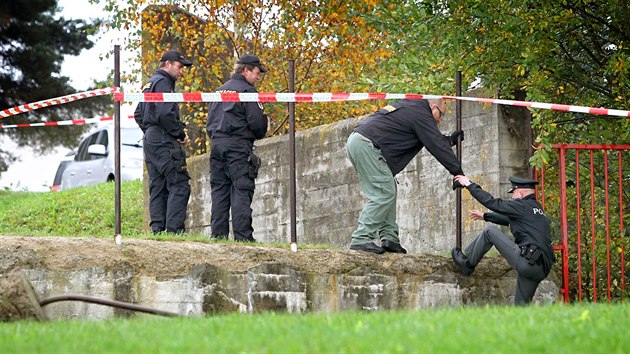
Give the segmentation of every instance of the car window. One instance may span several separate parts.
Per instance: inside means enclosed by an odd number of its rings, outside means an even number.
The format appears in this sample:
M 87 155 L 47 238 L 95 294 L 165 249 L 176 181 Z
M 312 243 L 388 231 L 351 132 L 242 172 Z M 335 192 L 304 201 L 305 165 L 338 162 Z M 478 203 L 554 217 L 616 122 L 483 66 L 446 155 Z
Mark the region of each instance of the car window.
M 98 144 L 103 145 L 106 147 L 106 152 L 109 152 L 108 145 L 108 132 L 107 130 L 103 130 L 99 132 L 94 144 Z M 90 159 L 92 160 L 96 160 L 101 159 L 106 157 L 102 155 L 90 155 Z
M 87 152 L 89 146 L 93 144 L 96 140 L 98 135 L 98 133 L 96 133 L 89 136 L 83 140 L 80 144 L 78 149 L 77 154 L 75 157 L 75 161 L 82 161 L 89 160 L 90 158 L 88 153 Z

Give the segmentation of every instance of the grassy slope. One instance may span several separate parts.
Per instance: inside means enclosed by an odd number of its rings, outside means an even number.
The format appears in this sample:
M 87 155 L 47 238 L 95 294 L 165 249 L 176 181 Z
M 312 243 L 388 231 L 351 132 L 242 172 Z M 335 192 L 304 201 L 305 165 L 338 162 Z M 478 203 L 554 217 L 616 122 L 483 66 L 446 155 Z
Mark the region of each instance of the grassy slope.
M 142 316 L 134 319 L 106 321 L 63 321 L 52 323 L 38 323 L 28 322 L 0 324 L 0 345 L 4 353 L 37 352 L 60 352 L 93 353 L 101 352 L 146 353 L 204 352 L 221 353 L 364 353 L 381 352 L 404 353 L 419 352 L 444 353 L 625 353 L 630 347 L 627 331 L 630 326 L 630 304 L 592 304 L 556 305 L 521 308 L 508 307 L 446 308 L 412 312 L 397 312 L 317 314 L 296 315 L 267 313 L 250 316 L 237 314 L 203 318 L 180 318 L 172 319 Z
M 0 191 L 0 235 L 51 236 L 72 236 L 111 237 L 114 233 L 115 217 L 114 192 L 114 183 L 104 183 L 95 186 L 81 187 L 65 191 L 49 193 L 33 192 L 18 192 Z M 142 181 L 131 181 L 121 183 L 121 228 L 125 234 L 137 234 L 142 233 L 142 210 L 143 206 Z

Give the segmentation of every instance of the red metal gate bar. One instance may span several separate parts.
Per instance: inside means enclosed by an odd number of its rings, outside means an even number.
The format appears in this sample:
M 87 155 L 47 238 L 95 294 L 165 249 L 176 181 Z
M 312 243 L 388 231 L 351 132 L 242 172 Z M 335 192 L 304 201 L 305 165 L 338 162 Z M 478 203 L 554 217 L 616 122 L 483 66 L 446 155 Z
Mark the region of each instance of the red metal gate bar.
M 620 224 L 619 228 L 620 234 L 620 238 L 623 238 L 624 232 L 623 212 L 624 208 L 623 201 L 623 195 L 622 180 L 623 182 L 622 155 L 623 151 L 619 149 L 618 154 L 618 164 L 619 186 L 619 204 L 620 216 L 619 214 Z M 620 241 L 621 247 L 621 265 L 620 269 L 621 273 L 621 285 L 622 293 L 626 292 L 625 291 L 625 270 L 624 243 Z
M 568 302 L 569 291 L 568 254 L 568 232 L 567 209 L 566 182 L 566 165 L 565 161 L 566 155 L 566 148 L 560 147 L 559 154 L 560 152 L 560 171 L 559 175 L 560 181 L 560 225 L 561 231 L 562 263 L 563 284 L 565 284 L 565 302 Z
M 577 220 L 577 262 L 578 270 L 577 268 L 578 276 L 578 301 L 582 301 L 583 297 L 582 285 L 582 265 L 581 234 L 581 213 L 577 212 L 576 214 Z M 576 150 L 575 160 L 576 172 L 575 176 L 576 180 L 576 210 L 580 211 L 581 207 L 580 180 L 579 155 L 580 150 Z
M 610 250 L 610 229 L 609 206 L 609 188 L 608 181 L 609 183 L 608 166 L 608 150 L 604 150 L 604 169 L 605 191 L 605 214 L 606 236 L 606 250 L 607 272 L 607 293 L 608 303 L 611 299 L 611 273 Z
M 592 262 L 592 274 L 596 274 L 596 258 L 595 239 L 596 235 L 595 224 L 595 197 L 594 190 L 595 192 L 594 179 L 594 166 L 593 149 L 589 150 L 590 156 L 590 170 L 591 204 L 591 240 Z M 596 302 L 597 298 L 597 277 L 593 275 L 593 301 Z

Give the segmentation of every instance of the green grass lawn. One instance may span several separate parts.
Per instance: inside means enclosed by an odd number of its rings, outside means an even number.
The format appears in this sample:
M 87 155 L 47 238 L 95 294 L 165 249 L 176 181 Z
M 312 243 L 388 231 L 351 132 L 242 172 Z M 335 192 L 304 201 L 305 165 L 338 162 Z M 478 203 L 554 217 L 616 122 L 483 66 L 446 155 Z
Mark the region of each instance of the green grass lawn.
M 3 353 L 104 353 L 365 353 L 627 353 L 630 349 L 630 340 L 627 333 L 630 326 L 630 306 L 626 304 L 588 304 L 568 305 L 556 304 L 547 306 L 446 308 L 409 312 L 383 312 L 369 313 L 347 312 L 331 314 L 304 314 L 300 315 L 265 313 L 252 315 L 234 314 L 203 318 L 167 318 L 144 315 L 135 318 L 104 321 L 63 321 L 43 323 L 31 322 L 7 323 L 0 324 L 0 347 Z
M 630 304 L 591 304 L 554 305 L 522 307 L 497 307 L 443 308 L 409 312 L 378 312 L 374 313 L 346 312 L 330 314 L 314 313 L 297 315 L 268 313 L 251 315 L 233 314 L 202 318 L 166 318 L 140 314 L 135 318 L 101 321 L 69 320 L 39 323 L 35 322 L 0 323 L 0 353 L 298 353 L 540 353 L 629 353 Z M 109 183 L 52 193 L 36 193 L 0 191 L 0 235 L 112 237 L 114 232 L 114 183 Z M 153 235 L 142 231 L 142 181 L 122 182 L 122 229 L 125 237 L 211 242 L 204 235 Z
M 113 237 L 115 229 L 114 183 L 103 183 L 93 186 L 81 187 L 59 192 L 22 192 L 0 191 L 0 234 L 5 235 L 87 237 Z M 125 234 L 135 235 L 143 233 L 142 227 L 143 209 L 142 180 L 121 182 L 121 227 Z

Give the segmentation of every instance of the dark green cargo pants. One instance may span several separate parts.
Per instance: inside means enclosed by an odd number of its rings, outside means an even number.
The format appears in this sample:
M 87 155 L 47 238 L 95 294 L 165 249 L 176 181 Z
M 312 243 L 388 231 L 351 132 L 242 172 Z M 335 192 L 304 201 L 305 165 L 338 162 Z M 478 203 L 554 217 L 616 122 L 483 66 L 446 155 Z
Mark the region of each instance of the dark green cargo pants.
M 366 203 L 360 214 L 357 228 L 352 235 L 352 245 L 364 244 L 372 241 L 378 236 L 382 240 L 387 240 L 400 243 L 398 236 L 399 228 L 396 222 L 396 211 L 397 189 L 396 182 L 380 150 L 374 146 L 370 140 L 357 132 L 353 132 L 348 139 L 346 147 L 348 157 L 358 174 L 362 192 L 366 200 Z

